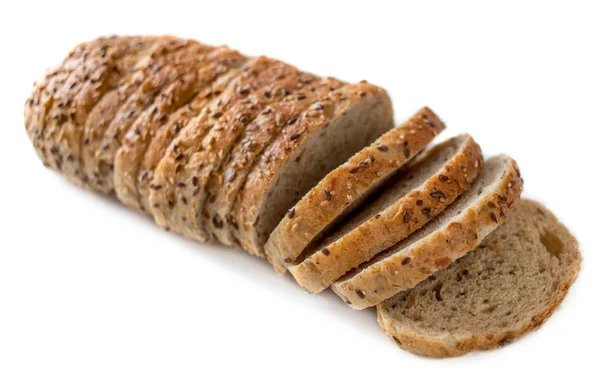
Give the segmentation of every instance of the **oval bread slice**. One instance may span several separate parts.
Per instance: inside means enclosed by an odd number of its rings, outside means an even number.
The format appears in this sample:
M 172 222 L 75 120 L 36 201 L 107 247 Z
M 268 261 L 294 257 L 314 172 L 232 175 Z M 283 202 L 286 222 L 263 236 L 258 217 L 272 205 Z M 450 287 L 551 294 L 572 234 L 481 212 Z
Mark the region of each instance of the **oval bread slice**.
M 387 182 L 381 192 L 374 194 L 368 202 L 319 243 L 309 249 L 307 255 L 302 262 L 289 268 L 292 275 L 303 288 L 312 293 L 322 291 L 347 272 L 402 240 L 434 218 L 466 190 L 475 179 L 484 165 L 479 145 L 468 135 L 460 135 L 434 147 Z
M 577 241 L 549 210 L 537 202 L 524 199 L 505 224 L 489 235 L 476 249 L 420 284 L 389 299 L 377 306 L 378 321 L 383 330 L 401 348 L 414 353 L 437 358 L 459 356 L 475 350 L 485 350 L 501 346 L 541 326 L 560 304 L 577 275 L 582 260 Z
M 269 259 L 279 274 L 297 260 L 305 248 L 321 234 L 361 204 L 367 197 L 411 159 L 424 149 L 435 136 L 445 128 L 444 124 L 432 111 L 425 107 L 419 111 L 405 123 L 385 133 L 370 145 L 355 154 L 346 162 L 330 172 L 295 205 L 279 223 L 270 236 L 265 246 L 265 250 Z
M 413 287 L 433 273 L 447 266 L 473 249 L 490 233 L 506 220 L 507 216 L 518 204 L 522 190 L 522 182 L 516 161 L 506 156 L 497 156 L 486 161 L 484 170 L 471 187 L 437 217 L 412 235 L 348 273 L 332 285 L 332 289 L 352 308 L 361 309 L 372 306 L 402 291 Z

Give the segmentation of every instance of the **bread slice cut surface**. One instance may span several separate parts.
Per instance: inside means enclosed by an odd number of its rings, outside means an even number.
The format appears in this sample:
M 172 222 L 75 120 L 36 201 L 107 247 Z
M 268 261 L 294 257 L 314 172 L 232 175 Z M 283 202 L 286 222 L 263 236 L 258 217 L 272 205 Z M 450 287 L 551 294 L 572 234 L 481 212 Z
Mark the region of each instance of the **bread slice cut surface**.
M 356 84 L 345 86 L 334 92 L 327 99 L 311 107 L 299 117 L 297 122 L 278 136 L 263 152 L 252 168 L 233 208 L 234 222 L 240 227 L 231 231 L 241 246 L 249 253 L 264 257 L 264 246 L 270 234 L 294 204 L 332 170 L 392 127 L 392 111 L 389 98 L 384 90 L 365 82 Z M 321 192 L 320 197 L 333 198 L 334 194 Z
M 524 199 L 504 224 L 486 238 L 476 249 L 416 286 L 389 299 L 377 306 L 378 321 L 384 331 L 401 348 L 417 354 L 433 357 L 450 357 L 463 355 L 471 351 L 491 349 L 505 344 L 539 327 L 553 312 L 561 302 L 578 273 L 581 259 L 577 241 L 549 210 L 537 202 Z
M 486 161 L 483 171 L 469 189 L 435 219 L 405 239 L 345 275 L 333 284 L 332 288 L 347 304 L 356 309 L 361 309 L 372 306 L 402 291 L 413 287 L 435 272 L 444 268 L 473 249 L 488 235 L 506 220 L 507 216 L 518 204 L 522 190 L 522 182 L 516 161 L 506 156 L 496 156 Z M 429 197 L 437 197 L 438 193 L 430 193 Z
M 402 240 L 434 218 L 466 190 L 475 179 L 483 166 L 483 160 L 479 146 L 469 135 L 460 135 L 436 146 L 414 161 L 387 182 L 382 190 L 374 195 L 366 204 L 351 215 L 317 244 L 308 247 L 305 258 L 298 265 L 288 268 L 301 287 L 312 293 L 323 290 L 348 271 Z M 429 194 L 440 195 L 434 197 Z
M 425 148 L 432 139 L 446 127 L 432 111 L 425 107 L 419 111 L 405 123 L 385 133 L 371 144 L 352 156 L 349 160 L 329 173 L 297 203 L 279 223 L 267 241 L 265 249 L 270 260 L 279 273 L 283 273 L 286 267 L 295 262 L 311 242 L 315 240 L 362 203 L 369 195 L 376 190 L 405 164 Z

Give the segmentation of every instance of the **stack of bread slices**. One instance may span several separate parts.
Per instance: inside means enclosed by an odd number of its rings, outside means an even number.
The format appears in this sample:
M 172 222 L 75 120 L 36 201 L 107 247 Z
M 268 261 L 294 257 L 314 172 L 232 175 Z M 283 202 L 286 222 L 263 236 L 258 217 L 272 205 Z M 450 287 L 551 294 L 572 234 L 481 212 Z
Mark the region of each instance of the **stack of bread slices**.
M 392 105 L 384 89 L 365 82 L 352 84 L 303 72 L 292 66 L 266 57 L 247 57 L 234 50 L 168 36 L 102 38 L 79 45 L 36 85 L 25 106 L 25 127 L 42 162 L 83 187 L 114 195 L 129 208 L 146 212 L 163 228 L 201 242 L 219 242 L 268 259 L 279 274 L 289 271 L 300 285 L 312 294 L 331 287 L 349 306 L 359 310 L 376 305 L 381 326 L 402 349 L 439 358 L 497 346 L 540 325 L 561 301 L 578 271 L 581 259 L 576 241 L 546 208 L 528 199 L 520 203 L 523 182 L 516 162 L 506 155 L 484 159 L 479 146 L 470 135 L 458 135 L 430 148 L 430 143 L 446 126 L 429 108 L 423 108 L 401 125 L 393 127 Z

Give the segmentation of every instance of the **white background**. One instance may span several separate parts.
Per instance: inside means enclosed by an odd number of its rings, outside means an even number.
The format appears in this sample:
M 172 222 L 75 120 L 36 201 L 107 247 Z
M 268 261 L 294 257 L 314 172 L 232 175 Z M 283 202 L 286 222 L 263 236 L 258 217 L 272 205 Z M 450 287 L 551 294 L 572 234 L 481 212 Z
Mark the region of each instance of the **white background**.
M 409 3 L 367 1 L 333 3 L 324 1 L 262 2 L 193 1 L 184 5 L 174 1 L 131 3 L 120 1 L 39 2 L 5 1 L 0 6 L 1 69 L 0 196 L 2 200 L 0 238 L 0 379 L 78 379 L 305 378 L 447 378 L 553 378 L 598 373 L 599 213 L 600 10 L 593 2 L 484 2 L 418 2 Z M 433 108 L 449 125 L 442 138 L 469 131 L 488 154 L 504 152 L 518 159 L 526 182 L 526 195 L 545 202 L 580 239 L 584 259 L 582 272 L 562 306 L 540 330 L 500 350 L 446 360 L 424 359 L 400 350 L 379 330 L 373 310 L 354 312 L 329 292 L 315 296 L 305 294 L 289 277 L 277 277 L 267 263 L 238 251 L 197 244 L 159 230 L 150 219 L 127 210 L 114 201 L 76 188 L 40 164 L 24 131 L 22 113 L 25 98 L 46 67 L 55 64 L 78 42 L 113 33 L 122 34 L 168 33 L 234 47 L 249 55 L 267 54 L 316 73 L 354 81 L 365 79 L 385 87 L 393 98 L 398 123 L 425 104 Z

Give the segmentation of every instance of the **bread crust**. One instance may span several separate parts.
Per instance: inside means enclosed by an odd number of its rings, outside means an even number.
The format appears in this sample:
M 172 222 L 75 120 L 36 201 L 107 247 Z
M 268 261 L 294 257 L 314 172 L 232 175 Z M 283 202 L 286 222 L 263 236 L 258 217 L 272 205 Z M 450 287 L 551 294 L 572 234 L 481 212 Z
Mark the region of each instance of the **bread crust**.
M 302 113 L 297 122 L 290 128 L 286 128 L 264 151 L 254 164 L 247 178 L 243 188 L 238 194 L 232 211 L 232 216 L 237 229 L 232 229 L 233 237 L 243 249 L 252 254 L 262 257 L 264 256 L 264 247 L 256 227 L 261 216 L 259 211 L 264 205 L 267 193 L 276 180 L 276 174 L 281 166 L 285 164 L 287 160 L 303 147 L 303 143 L 312 135 L 319 132 L 328 126 L 330 122 L 343 115 L 349 108 L 369 98 L 390 104 L 385 90 L 364 81 L 353 85 L 343 87 L 333 93 L 326 99 Z M 389 106 L 384 108 L 392 110 Z
M 138 175 L 138 188 L 141 205 L 149 214 L 152 207 L 150 198 L 151 192 L 151 187 L 154 177 L 154 173 L 162 158 L 165 154 L 169 146 L 177 137 L 180 131 L 186 128 L 192 119 L 200 114 L 202 110 L 224 91 L 232 80 L 240 73 L 240 68 L 248 62 L 248 58 L 244 56 L 231 56 L 231 62 L 223 62 L 214 68 L 214 74 L 218 76 L 211 85 L 201 90 L 191 102 L 185 106 L 180 108 L 177 112 L 170 117 L 167 123 L 160 127 L 149 144 L 144 156 Z
M 269 106 L 249 125 L 236 143 L 220 169 L 212 175 L 208 182 L 203 215 L 208 232 L 223 244 L 230 246 L 235 246 L 231 231 L 233 219 L 230 214 L 237 194 L 243 185 L 252 165 L 265 147 L 270 142 L 279 134 L 282 129 L 297 122 L 298 115 L 313 103 L 324 97 L 329 93 L 342 86 L 345 83 L 333 78 L 325 78 L 317 82 L 299 83 L 302 86 L 279 101 Z
M 143 93 L 140 87 L 145 86 L 149 88 L 150 79 L 158 75 L 158 71 L 177 63 L 182 64 L 202 57 L 205 53 L 215 48 L 189 40 L 177 39 L 172 39 L 168 41 L 160 41 L 155 44 L 148 55 L 140 58 L 133 71 L 124 76 L 117 87 L 106 93 L 94 108 L 88 117 L 84 126 L 82 141 L 81 163 L 85 182 L 91 187 L 98 191 L 109 193 L 112 189 L 107 178 L 112 176 L 111 163 L 103 164 L 98 158 L 108 157 L 113 162 L 112 152 L 118 152 L 113 149 L 110 154 L 101 151 L 106 143 L 110 149 L 109 140 L 105 137 L 108 129 L 114 130 L 116 122 L 123 124 L 123 119 L 125 115 L 130 119 L 128 123 L 133 123 L 139 114 L 146 108 L 142 105 L 136 106 L 136 102 L 141 99 Z
M 63 174 L 73 182 L 81 185 L 83 181 L 79 164 L 80 143 L 83 126 L 89 113 L 104 94 L 117 84 L 121 77 L 133 68 L 139 57 L 145 55 L 156 41 L 156 37 L 124 37 L 98 40 L 80 45 L 83 58 L 69 73 L 62 86 L 52 86 L 52 93 L 43 99 L 42 110 L 38 109 L 33 112 L 37 114 L 33 135 L 41 156 L 46 165 Z
M 122 203 L 136 210 L 149 210 L 147 202 L 142 203 L 138 189 L 138 175 L 148 146 L 160 127 L 166 124 L 171 116 L 191 101 L 199 91 L 206 88 L 221 75 L 229 71 L 232 65 L 236 65 L 243 61 L 242 56 L 237 52 L 227 48 L 221 48 L 208 53 L 204 60 L 194 60 L 175 65 L 175 69 L 178 73 L 178 79 L 165 88 L 157 97 L 152 107 L 143 112 L 134 123 L 125 137 L 115 159 L 115 168 L 114 177 L 117 196 Z
M 99 144 L 99 148 L 96 150 L 95 159 L 96 166 L 94 172 L 96 179 L 96 184 L 103 192 L 110 193 L 115 192 L 114 175 L 114 162 L 118 151 L 121 147 L 125 137 L 135 123 L 145 110 L 150 108 L 159 94 L 178 79 L 179 75 L 176 65 L 183 65 L 187 62 L 193 61 L 197 62 L 205 60 L 207 55 L 214 51 L 213 47 L 200 44 L 191 44 L 188 49 L 182 49 L 183 54 L 178 60 L 162 66 L 158 66 L 155 72 L 151 72 L 131 96 L 122 104 L 114 118 L 108 126 Z
M 480 147 L 469 135 L 457 137 L 465 140 L 458 151 L 446 163 L 443 167 L 422 184 L 397 200 L 387 208 L 363 223 L 352 231 L 315 252 L 298 265 L 288 268 L 299 284 L 309 292 L 314 293 L 324 290 L 336 280 L 352 269 L 402 240 L 434 218 L 467 189 L 479 174 L 483 165 L 483 160 Z M 444 198 L 433 198 L 427 195 L 439 191 L 444 194 Z M 440 149 L 444 146 L 453 143 L 454 139 L 441 144 L 434 149 Z
M 208 106 L 182 131 L 167 150 L 156 169 L 150 196 L 155 221 L 163 228 L 173 230 L 186 237 L 203 242 L 209 240 L 201 223 L 200 207 L 194 206 L 198 201 L 198 196 L 204 188 L 204 184 L 199 177 L 207 161 L 197 161 L 198 153 L 204 150 L 213 150 L 215 144 L 228 144 L 229 141 L 216 141 L 222 130 L 228 130 L 233 127 L 241 129 L 240 123 L 246 123 L 251 120 L 246 120 L 247 106 L 259 100 L 247 98 L 250 93 L 269 85 L 275 81 L 298 71 L 290 65 L 264 57 L 259 57 L 251 60 L 225 91 Z
M 530 209 L 526 212 L 535 212 L 540 209 L 548 215 L 550 220 L 545 227 L 553 230 L 557 230 L 567 238 L 568 249 L 575 253 L 577 258 L 573 265 L 569 275 L 564 281 L 562 286 L 556 290 L 553 301 L 549 304 L 547 308 L 529 318 L 509 327 L 504 331 L 493 333 L 489 332 L 484 335 L 453 335 L 451 339 L 445 336 L 428 336 L 419 334 L 407 328 L 391 314 L 391 303 L 388 300 L 377 305 L 377 320 L 383 330 L 400 348 L 416 354 L 435 358 L 458 357 L 477 350 L 487 350 L 500 347 L 530 332 L 538 329 L 553 313 L 561 303 L 578 274 L 582 260 L 577 241 L 549 210 L 539 203 L 528 199 L 522 199 L 519 208 Z
M 363 199 L 381 183 L 396 172 L 426 147 L 429 142 L 445 128 L 444 123 L 429 109 L 425 107 L 419 111 L 406 122 L 387 132 L 370 145 L 357 153 L 346 162 L 328 174 L 293 207 L 293 217 L 283 218 L 271 235 L 265 246 L 265 250 L 276 271 L 281 274 L 300 257 L 302 253 L 328 226 L 360 204 Z
M 478 195 L 477 199 L 459 214 L 451 218 L 452 222 L 441 226 L 430 234 L 398 252 L 394 252 L 394 246 L 389 251 L 394 253 L 373 263 L 369 262 L 354 272 L 348 274 L 333 284 L 332 289 L 353 309 L 363 309 L 374 305 L 402 291 L 413 287 L 434 272 L 444 268 L 473 249 L 490 233 L 505 221 L 508 215 L 518 204 L 522 190 L 522 182 L 517 164 L 513 159 L 505 156 L 496 156 L 494 160 L 503 160 L 504 170 L 501 178 L 493 183 L 489 193 Z

